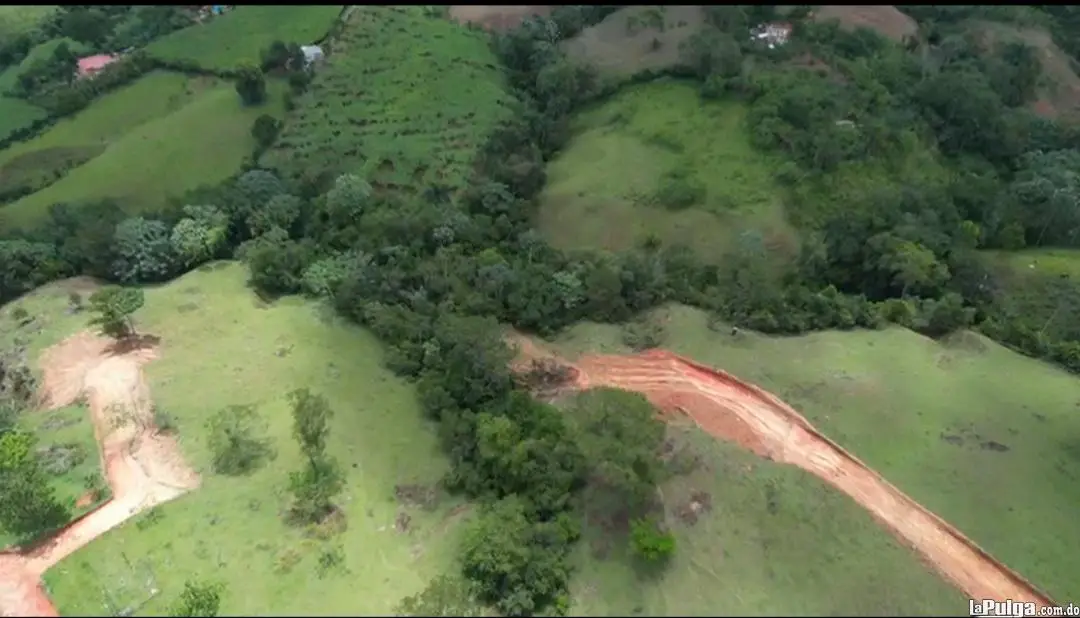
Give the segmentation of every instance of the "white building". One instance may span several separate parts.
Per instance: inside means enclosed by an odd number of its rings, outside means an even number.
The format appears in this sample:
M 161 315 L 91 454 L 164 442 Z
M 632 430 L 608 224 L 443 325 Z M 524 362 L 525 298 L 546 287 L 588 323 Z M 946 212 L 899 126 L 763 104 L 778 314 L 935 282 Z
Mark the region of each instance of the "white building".
M 315 63 L 321 61 L 324 57 L 324 53 L 321 47 L 314 45 L 307 45 L 300 48 L 305 60 L 305 66 L 309 67 Z
M 751 30 L 751 40 L 758 40 L 766 43 L 770 49 L 786 44 L 789 39 L 793 29 L 790 23 L 772 22 L 774 23 L 760 24 L 755 28 Z

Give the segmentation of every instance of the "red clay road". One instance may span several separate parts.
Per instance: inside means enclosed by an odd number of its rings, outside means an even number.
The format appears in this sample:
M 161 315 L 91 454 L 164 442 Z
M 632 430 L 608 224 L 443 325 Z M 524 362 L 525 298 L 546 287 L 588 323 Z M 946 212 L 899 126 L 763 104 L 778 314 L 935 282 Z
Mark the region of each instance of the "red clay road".
M 933 567 L 971 598 L 1023 601 L 1033 601 L 1046 607 L 1055 603 L 1022 576 L 1005 566 L 944 520 L 914 501 L 847 451 L 817 431 L 804 417 L 772 394 L 727 374 L 659 349 L 635 355 L 592 355 L 567 364 L 576 370 L 575 389 L 605 386 L 640 392 L 664 412 L 686 415 L 710 435 L 736 442 L 766 458 L 804 468 L 851 497 L 897 537 L 920 553 Z M 514 364 L 549 355 L 527 340 L 515 337 L 522 358 Z

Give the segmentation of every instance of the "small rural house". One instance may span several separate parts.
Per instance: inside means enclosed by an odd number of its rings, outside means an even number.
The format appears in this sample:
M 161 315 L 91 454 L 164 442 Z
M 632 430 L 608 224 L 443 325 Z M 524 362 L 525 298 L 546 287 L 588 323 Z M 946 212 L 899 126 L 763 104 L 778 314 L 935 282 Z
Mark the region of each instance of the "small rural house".
M 77 75 L 79 79 L 91 77 L 96 74 L 104 68 L 119 59 L 119 56 L 100 54 L 77 59 Z
M 305 67 L 310 67 L 315 63 L 324 59 L 324 53 L 322 48 L 316 45 L 305 45 L 300 48 L 304 57 Z
M 790 23 L 774 22 L 773 23 L 761 24 L 751 30 L 751 40 L 757 40 L 767 43 L 770 49 L 786 44 L 790 38 L 793 28 Z

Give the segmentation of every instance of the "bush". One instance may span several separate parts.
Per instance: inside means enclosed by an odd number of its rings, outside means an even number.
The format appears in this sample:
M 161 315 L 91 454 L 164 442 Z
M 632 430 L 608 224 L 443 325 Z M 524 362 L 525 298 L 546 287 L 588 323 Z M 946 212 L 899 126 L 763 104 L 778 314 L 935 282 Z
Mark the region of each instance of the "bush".
M 667 335 L 665 326 L 657 317 L 641 315 L 629 322 L 622 327 L 622 342 L 636 352 L 658 347 L 662 345 Z
M 262 435 L 264 426 L 254 407 L 249 405 L 233 405 L 219 411 L 206 422 L 207 440 L 212 456 L 212 464 L 215 472 L 227 475 L 242 475 L 253 471 L 273 454 L 268 442 Z
M 676 551 L 676 541 L 674 535 L 655 520 L 651 518 L 642 518 L 631 521 L 631 548 L 635 556 L 650 565 L 663 565 L 670 561 Z

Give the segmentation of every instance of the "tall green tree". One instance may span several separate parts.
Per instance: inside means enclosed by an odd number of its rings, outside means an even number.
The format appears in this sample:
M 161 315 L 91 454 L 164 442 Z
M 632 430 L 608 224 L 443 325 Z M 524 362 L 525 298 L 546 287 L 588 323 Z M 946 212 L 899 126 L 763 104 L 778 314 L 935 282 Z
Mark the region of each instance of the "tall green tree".
M 133 334 L 134 328 L 131 319 L 132 314 L 144 305 L 144 292 L 138 288 L 114 286 L 107 286 L 96 291 L 89 299 L 89 306 L 93 315 L 89 324 L 98 326 L 106 334 L 115 338 L 121 338 Z
M 10 430 L 0 435 L 0 527 L 9 533 L 25 538 L 50 530 L 66 522 L 71 514 L 57 499 L 46 474 L 34 450 L 35 440 L 31 434 L 17 430 Z

